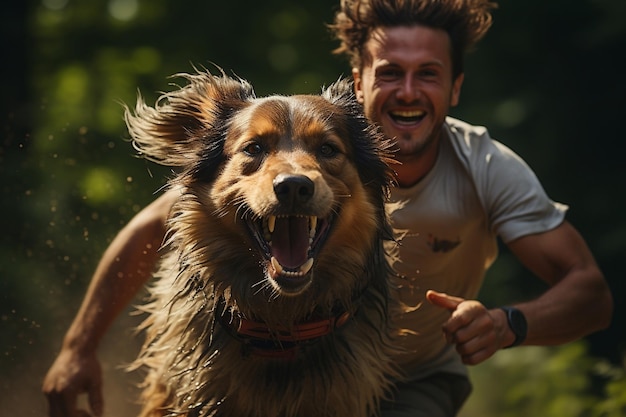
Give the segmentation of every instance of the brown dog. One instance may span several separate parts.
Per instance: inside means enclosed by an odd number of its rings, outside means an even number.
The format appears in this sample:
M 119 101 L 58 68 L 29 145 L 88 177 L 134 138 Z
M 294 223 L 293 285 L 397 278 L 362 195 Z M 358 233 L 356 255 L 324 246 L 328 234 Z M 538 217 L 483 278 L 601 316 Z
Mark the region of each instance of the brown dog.
M 140 97 L 134 112 L 126 111 L 127 123 L 136 148 L 147 158 L 182 169 L 171 185 L 180 189 L 180 197 L 172 209 L 165 256 L 152 291 L 153 300 L 147 307 L 147 341 L 136 364 L 147 368 L 143 416 L 174 415 L 236 417 L 367 417 L 376 413 L 379 400 L 386 394 L 396 373 L 390 357 L 395 352 L 390 342 L 390 270 L 381 244 L 392 236 L 384 212 L 385 193 L 391 178 L 387 162 L 389 145 L 362 115 L 349 81 L 339 80 L 320 95 L 256 97 L 248 82 L 200 72 L 182 75 L 189 84 L 162 97 L 152 109 Z

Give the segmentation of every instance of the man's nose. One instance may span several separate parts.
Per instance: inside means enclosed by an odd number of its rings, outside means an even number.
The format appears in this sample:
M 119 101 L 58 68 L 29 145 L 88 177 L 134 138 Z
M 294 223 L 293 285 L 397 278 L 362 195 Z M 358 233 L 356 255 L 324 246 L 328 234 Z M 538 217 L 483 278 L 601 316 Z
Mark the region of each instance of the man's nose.
M 417 83 L 412 77 L 407 75 L 402 81 L 396 94 L 398 99 L 399 100 L 405 103 L 410 103 L 415 101 L 419 99 L 420 93 Z

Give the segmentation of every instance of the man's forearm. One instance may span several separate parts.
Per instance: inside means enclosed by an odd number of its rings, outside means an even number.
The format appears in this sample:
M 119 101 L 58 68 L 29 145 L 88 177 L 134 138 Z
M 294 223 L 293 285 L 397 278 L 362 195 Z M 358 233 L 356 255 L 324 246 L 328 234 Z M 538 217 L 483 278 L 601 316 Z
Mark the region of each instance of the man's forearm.
M 590 251 L 582 237 L 570 223 L 564 222 L 559 226 L 547 232 L 528 235 L 508 243 L 509 247 L 528 269 L 548 284 L 550 288 L 535 300 L 516 305 L 525 314 L 528 324 L 527 345 L 555 345 L 578 339 L 608 326 L 612 315 L 612 296 L 603 275 Z
M 131 220 L 128 225 L 121 230 L 105 252 L 99 263 L 78 313 L 64 339 L 64 347 L 79 350 L 95 350 L 104 334 L 118 315 L 123 311 L 150 277 L 160 256 L 159 250 L 165 234 L 165 222 L 172 203 L 172 192 L 158 199 Z
M 540 297 L 532 302 L 524 303 L 518 306 L 524 313 L 528 322 L 528 333 L 525 345 L 555 345 L 569 342 L 586 336 L 591 333 L 604 329 L 610 324 L 613 304 L 611 294 L 600 272 L 595 270 L 572 272 L 572 273 L 547 291 Z
M 124 229 L 115 239 L 101 260 L 77 315 L 66 335 L 64 344 L 75 349 L 95 349 L 104 334 L 114 320 L 126 307 L 149 278 L 158 258 L 158 250 L 160 243 L 151 238 L 149 242 L 144 241 L 143 236 L 127 236 L 130 231 Z

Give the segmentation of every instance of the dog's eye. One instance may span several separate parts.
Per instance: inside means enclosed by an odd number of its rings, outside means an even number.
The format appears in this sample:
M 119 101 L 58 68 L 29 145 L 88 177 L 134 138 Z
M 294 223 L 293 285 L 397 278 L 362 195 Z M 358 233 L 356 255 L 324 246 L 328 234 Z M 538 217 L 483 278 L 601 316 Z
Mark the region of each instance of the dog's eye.
M 320 154 L 325 157 L 331 157 L 335 155 L 338 151 L 336 147 L 333 145 L 328 143 L 324 143 L 320 148 Z
M 263 147 L 258 143 L 254 142 L 247 145 L 246 146 L 243 150 L 247 155 L 251 156 L 255 156 L 261 154 L 263 151 Z

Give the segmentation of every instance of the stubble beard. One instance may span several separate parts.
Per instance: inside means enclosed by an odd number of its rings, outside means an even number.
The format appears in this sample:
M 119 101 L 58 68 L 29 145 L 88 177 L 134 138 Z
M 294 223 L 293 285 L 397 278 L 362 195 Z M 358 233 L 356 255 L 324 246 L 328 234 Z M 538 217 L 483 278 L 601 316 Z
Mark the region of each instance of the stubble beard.
M 395 158 L 400 162 L 409 162 L 407 161 L 418 159 L 437 142 L 438 135 L 431 133 L 423 140 L 417 141 L 412 137 L 411 133 L 403 133 L 394 139 L 396 143 L 394 148 L 395 152 Z

